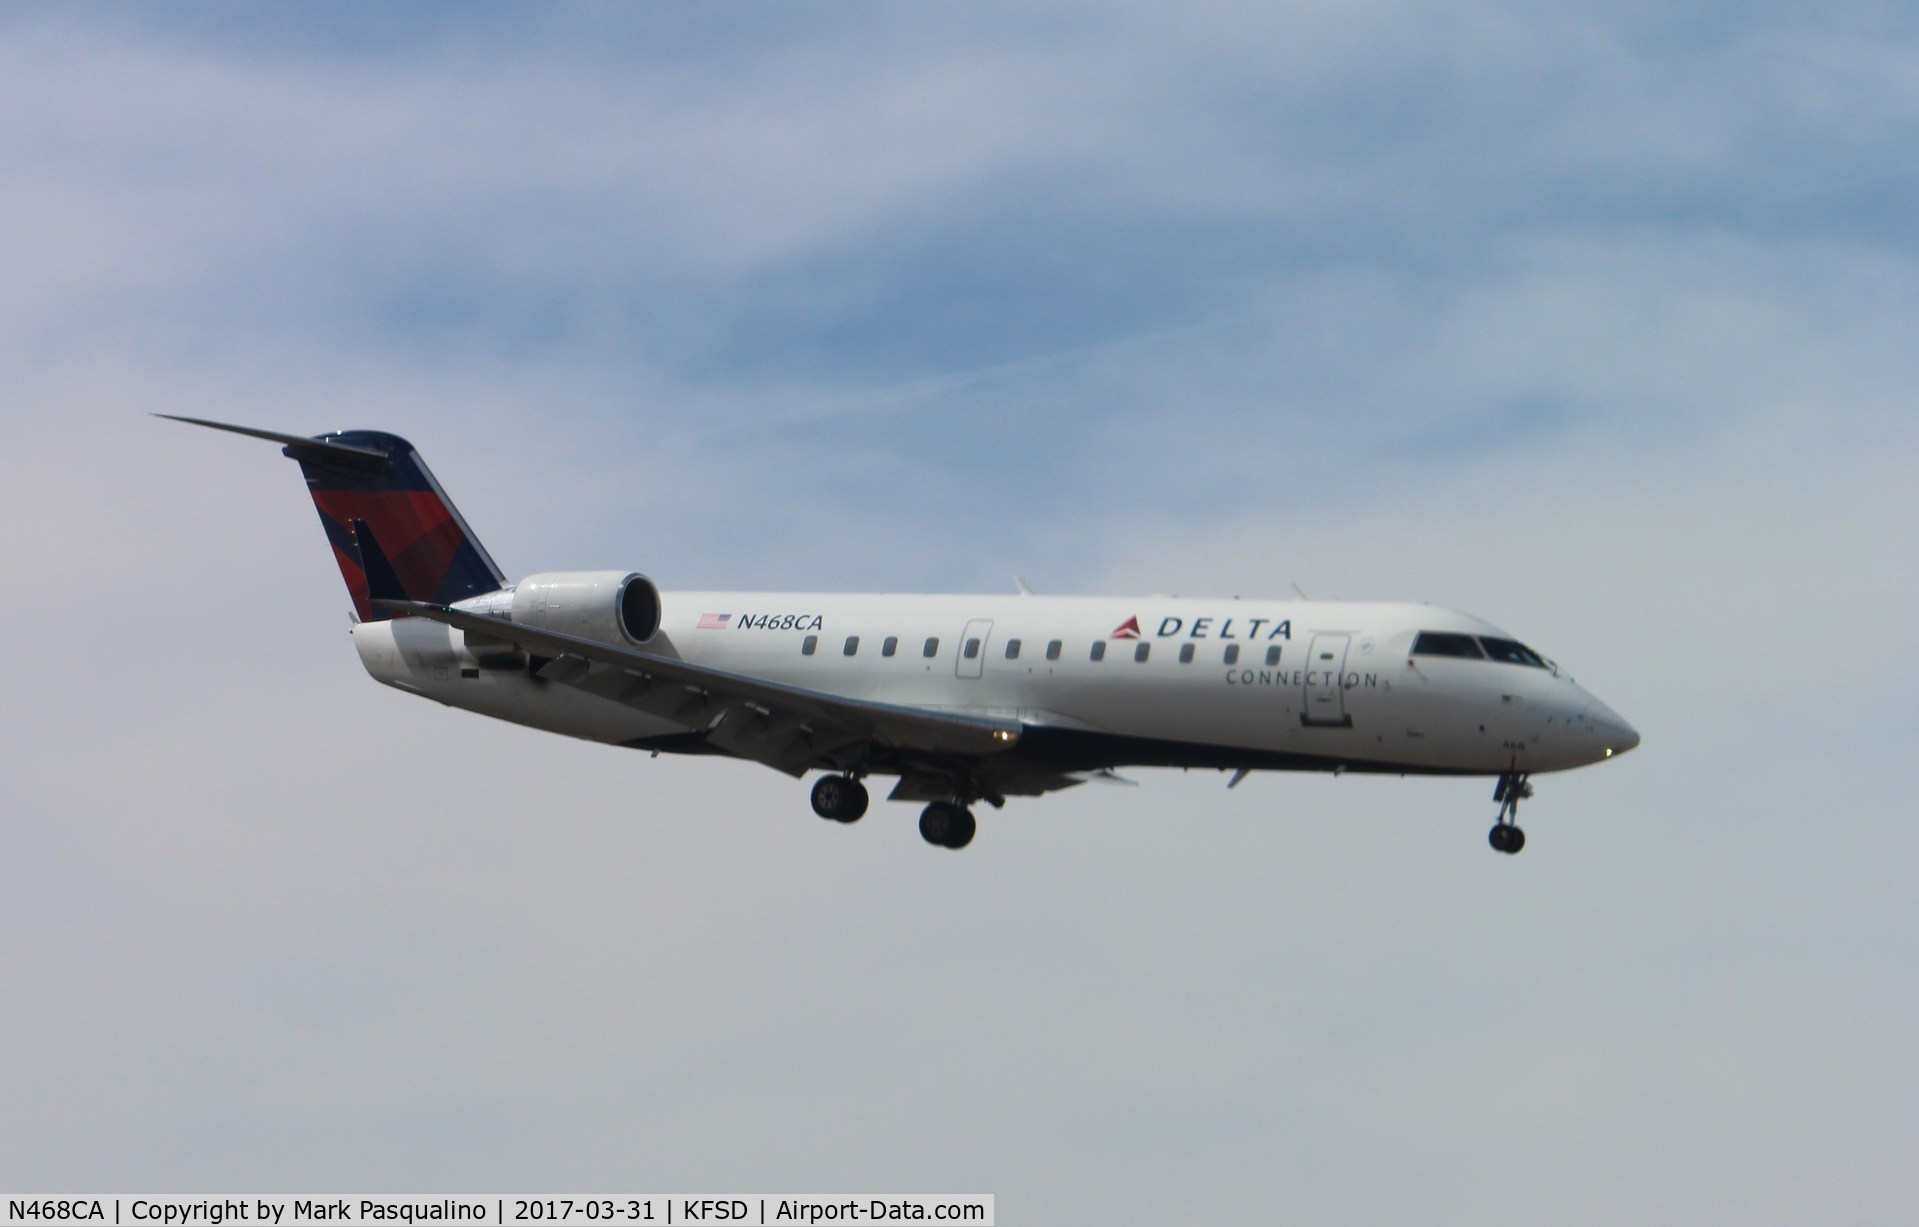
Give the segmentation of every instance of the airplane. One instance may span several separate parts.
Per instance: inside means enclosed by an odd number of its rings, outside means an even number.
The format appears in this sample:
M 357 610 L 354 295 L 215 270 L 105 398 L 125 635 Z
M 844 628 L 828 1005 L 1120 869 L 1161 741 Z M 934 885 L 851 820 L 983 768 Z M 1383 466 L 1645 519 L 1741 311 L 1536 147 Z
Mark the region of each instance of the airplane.
M 817 771 L 811 806 L 820 817 L 851 824 L 868 810 L 867 777 L 893 777 L 889 800 L 923 803 L 918 830 L 929 845 L 959 850 L 977 834 L 973 807 L 1109 779 L 1123 766 L 1230 770 L 1230 789 L 1255 770 L 1493 777 L 1497 812 L 1488 843 L 1503 854 L 1524 848 L 1517 806 L 1534 792 L 1530 776 L 1607 761 L 1639 745 L 1639 733 L 1549 660 L 1489 622 L 1458 611 L 1417 603 L 1031 595 L 918 595 L 665 591 L 638 571 L 539 572 L 509 583 L 409 442 L 386 432 L 346 429 L 309 437 L 159 413 L 154 416 L 272 441 L 299 464 L 354 606 L 350 637 L 370 676 L 401 691 L 534 728 L 648 752 L 742 758 L 800 778 Z

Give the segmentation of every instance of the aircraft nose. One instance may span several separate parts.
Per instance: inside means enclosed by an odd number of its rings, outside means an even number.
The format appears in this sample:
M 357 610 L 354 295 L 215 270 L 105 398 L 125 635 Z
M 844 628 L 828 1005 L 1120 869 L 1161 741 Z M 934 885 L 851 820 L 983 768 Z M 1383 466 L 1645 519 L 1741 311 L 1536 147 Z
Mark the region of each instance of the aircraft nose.
M 1640 744 L 1640 734 L 1626 721 L 1601 701 L 1593 699 L 1583 715 L 1594 732 L 1602 758 L 1610 758 L 1631 750 Z

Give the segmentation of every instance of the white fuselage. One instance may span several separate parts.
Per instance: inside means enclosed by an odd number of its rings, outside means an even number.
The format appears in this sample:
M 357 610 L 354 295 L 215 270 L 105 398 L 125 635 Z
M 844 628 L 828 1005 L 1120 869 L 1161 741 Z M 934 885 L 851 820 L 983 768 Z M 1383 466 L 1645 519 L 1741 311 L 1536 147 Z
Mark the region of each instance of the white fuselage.
M 1554 667 L 1412 653 L 1421 631 L 1504 637 L 1495 626 L 1468 615 L 1428 605 L 1223 599 L 679 592 L 663 594 L 661 627 L 640 651 L 853 699 L 1018 719 L 1033 749 L 1074 770 L 1135 764 L 1484 774 L 1554 771 L 1596 762 L 1636 745 L 1639 737 L 1620 717 Z M 370 675 L 383 682 L 463 709 L 608 744 L 640 744 L 699 730 L 584 691 L 541 683 L 522 664 L 468 645 L 463 632 L 421 617 L 356 624 L 354 642 Z

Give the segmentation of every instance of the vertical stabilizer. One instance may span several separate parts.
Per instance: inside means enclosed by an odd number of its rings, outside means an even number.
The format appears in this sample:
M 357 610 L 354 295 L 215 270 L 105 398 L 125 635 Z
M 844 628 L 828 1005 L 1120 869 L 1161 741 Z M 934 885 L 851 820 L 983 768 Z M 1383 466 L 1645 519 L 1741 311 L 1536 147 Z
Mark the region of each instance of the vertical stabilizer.
M 395 435 L 374 431 L 335 432 L 309 438 L 190 418 L 174 419 L 283 443 L 283 453 L 299 463 L 357 614 L 363 622 L 391 616 L 371 599 L 366 566 L 354 533 L 355 522 L 365 525 L 381 557 L 372 565 L 409 600 L 445 604 L 500 589 L 506 580 L 410 443 Z

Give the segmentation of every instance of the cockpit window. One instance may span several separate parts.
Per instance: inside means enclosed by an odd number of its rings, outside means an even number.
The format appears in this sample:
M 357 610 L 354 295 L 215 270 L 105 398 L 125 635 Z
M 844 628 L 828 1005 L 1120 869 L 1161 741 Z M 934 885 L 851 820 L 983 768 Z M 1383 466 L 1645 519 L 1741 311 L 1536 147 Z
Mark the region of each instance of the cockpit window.
M 1418 634 L 1412 649 L 1414 655 L 1442 656 L 1480 659 L 1483 655 L 1478 643 L 1472 636 L 1458 633 L 1423 631 Z
M 1549 667 L 1544 659 L 1524 645 L 1514 640 L 1481 636 L 1480 640 L 1489 658 L 1498 662 L 1517 664 L 1540 668 Z

